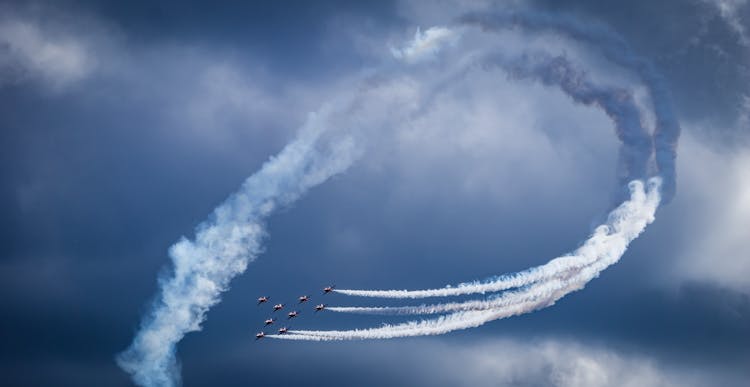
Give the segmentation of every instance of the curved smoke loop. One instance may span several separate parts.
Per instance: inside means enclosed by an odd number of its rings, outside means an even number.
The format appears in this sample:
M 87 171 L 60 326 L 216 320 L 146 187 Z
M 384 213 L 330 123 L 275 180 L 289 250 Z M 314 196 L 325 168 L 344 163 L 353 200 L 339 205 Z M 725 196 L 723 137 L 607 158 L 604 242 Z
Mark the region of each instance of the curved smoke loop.
M 569 18 L 534 13 L 504 13 L 491 16 L 471 15 L 464 17 L 456 29 L 438 28 L 419 33 L 408 49 L 394 51 L 394 56 L 413 64 L 419 56 L 433 55 L 440 49 L 440 41 L 456 38 L 452 32 L 477 26 L 487 30 L 518 27 L 529 31 L 558 32 L 598 49 L 606 59 L 637 74 L 648 88 L 657 120 L 653 136 L 643 127 L 632 96 L 627 90 L 601 87 L 591 82 L 564 57 L 532 56 L 512 60 L 490 55 L 484 57 L 485 64 L 502 67 L 511 77 L 532 79 L 547 85 L 558 86 L 576 102 L 601 108 L 613 120 L 621 144 L 620 183 L 636 180 L 629 184 L 630 198 L 613 210 L 607 221 L 573 254 L 555 259 L 545 265 L 514 274 L 442 289 L 402 291 L 337 290 L 346 294 L 379 297 L 415 298 L 493 292 L 518 288 L 487 300 L 401 308 L 336 308 L 341 312 L 413 314 L 451 313 L 437 319 L 354 331 L 289 331 L 290 335 L 268 337 L 298 340 L 330 340 L 397 337 L 443 333 L 477 326 L 493 320 L 531 311 L 551 305 L 565 294 L 579 289 L 622 256 L 628 244 L 651 222 L 663 194 L 666 201 L 674 194 L 674 158 L 679 126 L 671 111 L 669 95 L 662 79 L 649 63 L 633 54 L 625 42 L 604 27 L 589 27 Z M 197 227 L 194 241 L 183 238 L 169 250 L 174 269 L 170 275 L 160 280 L 160 292 L 129 348 L 117 357 L 118 364 L 131 375 L 137 384 L 145 386 L 174 386 L 180 384 L 179 367 L 175 353 L 176 345 L 186 333 L 199 330 L 208 310 L 217 303 L 233 277 L 243 272 L 261 251 L 261 242 L 265 234 L 264 221 L 275 209 L 290 204 L 311 188 L 346 170 L 361 152 L 352 135 L 332 135 L 328 132 L 336 120 L 362 103 L 361 96 L 353 95 L 332 103 L 309 118 L 296 139 L 243 183 L 242 188 L 219 206 L 208 220 Z M 654 171 L 648 169 L 651 155 L 655 155 Z M 649 175 L 656 176 L 643 183 Z
M 337 312 L 377 314 L 424 314 L 453 313 L 441 318 L 361 330 L 339 331 L 290 331 L 291 335 L 274 335 L 270 337 L 291 340 L 328 340 L 373 339 L 439 334 L 478 326 L 492 320 L 529 312 L 551 305 L 566 294 L 579 289 L 622 256 L 628 246 L 652 221 L 659 203 L 663 200 L 668 201 L 673 197 L 675 185 L 674 163 L 680 128 L 672 112 L 668 92 L 663 80 L 649 62 L 633 54 L 625 42 L 605 28 L 578 24 L 573 19 L 533 13 L 504 13 L 491 16 L 469 15 L 462 18 L 465 23 L 477 25 L 487 30 L 520 27 L 528 30 L 564 32 L 576 39 L 596 46 L 607 59 L 636 73 L 648 88 L 656 120 L 653 136 L 642 126 L 640 114 L 633 97 L 627 90 L 601 87 L 590 82 L 582 72 L 576 70 L 565 57 L 526 57 L 510 61 L 500 56 L 492 56 L 489 63 L 499 65 L 512 77 L 534 79 L 546 85 L 556 85 L 576 102 L 601 108 L 613 121 L 621 146 L 619 182 L 647 177 L 651 155 L 655 156 L 655 177 L 649 179 L 649 189 L 644 193 L 640 179 L 629 184 L 631 198 L 610 213 L 608 221 L 573 254 L 555 259 L 541 266 L 479 282 L 466 283 L 437 289 L 415 290 L 368 290 L 338 289 L 338 293 L 356 296 L 391 298 L 416 298 L 439 297 L 495 292 L 516 288 L 521 289 L 486 300 L 403 307 L 331 307 L 327 309 Z M 614 230 L 612 235 L 618 237 L 601 244 L 601 230 Z M 628 226 L 628 232 L 620 233 L 613 223 L 613 219 Z M 626 208 L 643 216 L 622 216 Z M 645 195 L 649 200 L 638 201 Z
M 496 298 L 484 301 L 472 301 L 413 307 L 345 308 L 328 308 L 340 312 L 379 314 L 431 314 L 453 312 L 446 316 L 431 320 L 415 321 L 376 328 L 341 331 L 314 331 L 294 330 L 285 335 L 275 335 L 267 336 L 278 339 L 320 341 L 366 339 L 383 339 L 414 336 L 437 335 L 457 330 L 477 327 L 491 321 L 531 312 L 552 305 L 563 296 L 582 288 L 602 271 L 619 260 L 631 242 L 652 222 L 660 200 L 661 178 L 649 178 L 647 190 L 641 180 L 630 183 L 631 198 L 613 211 L 607 224 L 600 226 L 592 237 L 572 255 L 566 258 L 588 262 L 576 269 L 566 269 L 555 273 L 551 277 L 514 292 L 508 292 Z

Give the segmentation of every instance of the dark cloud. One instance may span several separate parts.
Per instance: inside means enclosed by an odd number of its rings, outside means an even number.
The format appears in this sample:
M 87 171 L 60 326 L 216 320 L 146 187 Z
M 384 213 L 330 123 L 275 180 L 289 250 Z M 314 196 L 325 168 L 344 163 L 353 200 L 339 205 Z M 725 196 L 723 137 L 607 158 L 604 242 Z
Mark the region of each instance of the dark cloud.
M 113 34 L 87 44 L 100 59 L 88 75 L 52 92 L 35 80 L 0 85 L 0 309 L 0 370 L 7 385 L 130 385 L 130 379 L 114 364 L 114 355 L 128 345 L 167 260 L 167 248 L 182 235 L 191 235 L 193 227 L 291 137 L 295 127 L 321 102 L 318 94 L 294 89 L 323 89 L 327 82 L 370 63 L 349 35 L 351 25 L 381 38 L 413 28 L 393 3 L 297 2 L 281 4 L 240 2 L 225 7 L 179 2 L 80 2 L 61 4 L 2 5 L 20 15 L 49 12 L 96 20 Z M 674 265 L 682 229 L 680 214 L 692 206 L 677 199 L 620 263 L 585 288 L 546 310 L 440 338 L 382 342 L 322 343 L 252 342 L 252 335 L 270 312 L 253 304 L 255 297 L 270 294 L 272 302 L 288 302 L 306 292 L 318 300 L 365 304 L 373 300 L 350 300 L 333 294 L 322 298 L 319 288 L 330 283 L 348 287 L 407 288 L 434 287 L 526 268 L 573 249 L 606 207 L 615 164 L 614 143 L 599 147 L 599 138 L 585 142 L 589 132 L 564 132 L 584 139 L 573 144 L 555 137 L 567 128 L 558 121 L 570 111 L 549 105 L 546 117 L 537 119 L 551 144 L 582 145 L 570 159 L 552 157 L 541 151 L 529 156 L 569 161 L 582 169 L 568 178 L 564 165 L 550 165 L 546 179 L 511 174 L 508 185 L 466 192 L 463 167 L 482 165 L 464 151 L 465 160 L 434 161 L 441 151 L 412 157 L 387 151 L 313 191 L 303 200 L 270 220 L 266 250 L 211 312 L 202 332 L 188 335 L 179 348 L 185 385 L 442 385 L 467 383 L 460 372 L 431 373 L 439 365 L 446 369 L 453 350 L 471 352 L 473 346 L 500 336 L 522 343 L 542 338 L 594 344 L 618 353 L 653 356 L 659 370 L 692 368 L 725 377 L 730 386 L 750 358 L 750 305 L 747 294 L 719 283 L 689 282 L 674 288 L 659 285 L 651 264 Z M 729 29 L 718 20 L 706 17 L 707 5 L 678 2 L 539 2 L 537 7 L 575 13 L 607 22 L 666 73 L 684 118 L 733 122 L 733 105 L 746 89 L 740 68 L 748 64 Z M 382 317 L 314 314 L 307 307 L 293 328 L 347 328 L 379 325 Z M 543 385 L 552 380 L 519 373 L 515 385 Z M 64 30 L 74 39 L 88 39 L 72 27 Z M 527 171 L 518 160 L 514 171 Z
M 750 131 L 747 125 L 735 125 L 737 118 L 746 113 L 744 98 L 748 95 L 750 52 L 730 25 L 721 17 L 718 6 L 709 1 L 685 1 L 673 0 L 653 2 L 643 1 L 625 3 L 616 1 L 582 1 L 568 0 L 558 1 L 536 0 L 535 4 L 543 9 L 580 15 L 585 18 L 592 18 L 610 25 L 625 37 L 636 50 L 654 62 L 668 81 L 682 118 L 704 122 L 711 127 L 698 129 L 705 138 L 730 144 L 739 137 L 746 141 Z M 739 14 L 739 22 L 748 25 L 748 18 Z M 747 6 L 739 10 L 750 12 Z

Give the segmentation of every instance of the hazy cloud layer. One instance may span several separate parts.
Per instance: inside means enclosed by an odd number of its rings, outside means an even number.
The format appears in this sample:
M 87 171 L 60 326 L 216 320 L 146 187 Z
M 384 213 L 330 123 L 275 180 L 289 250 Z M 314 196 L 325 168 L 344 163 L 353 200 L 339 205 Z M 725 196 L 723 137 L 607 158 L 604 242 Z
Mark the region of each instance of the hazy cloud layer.
M 378 129 L 359 164 L 269 222 L 270 237 L 263 255 L 232 287 L 199 334 L 188 336 L 180 350 L 186 385 L 386 384 L 406 381 L 411 385 L 493 385 L 598 385 L 739 385 L 747 379 L 750 258 L 745 230 L 750 229 L 748 122 L 747 58 L 734 20 L 747 31 L 747 3 L 726 2 L 536 2 L 518 6 L 566 12 L 610 25 L 667 75 L 686 132 L 680 144 L 678 195 L 622 261 L 578 293 L 548 311 L 440 339 L 319 345 L 252 342 L 250 335 L 268 315 L 249 301 L 264 294 L 283 302 L 332 282 L 340 286 L 429 287 L 530 267 L 571 249 L 607 209 L 615 180 L 617 141 L 605 114 L 574 103 L 560 91 L 523 80 L 511 80 L 498 69 L 479 68 L 453 73 L 438 62 L 391 92 L 398 107 L 370 106 L 362 118 Z M 477 11 L 494 5 L 453 1 L 427 7 L 422 1 L 362 7 L 338 2 L 292 7 L 247 5 L 231 10 L 190 10 L 178 2 L 113 4 L 70 2 L 1 5 L 0 30 L 0 304 L 4 312 L 0 368 L 12 385 L 129 385 L 128 377 L 114 365 L 113 355 L 127 346 L 167 258 L 167 247 L 192 228 L 293 135 L 306 116 L 391 56 L 391 47 L 422 30 L 449 22 L 460 10 Z M 537 49 L 562 54 L 586 68 L 592 79 L 618 86 L 633 83 L 627 74 L 564 37 L 509 31 L 491 39 L 510 53 Z M 380 324 L 381 318 L 324 314 L 295 322 L 295 329 L 324 329 Z M 429 105 L 396 131 L 383 123 L 413 112 L 408 102 L 432 88 Z M 288 372 L 290 364 L 302 364 L 297 377 Z M 454 372 L 454 360 L 468 372 Z

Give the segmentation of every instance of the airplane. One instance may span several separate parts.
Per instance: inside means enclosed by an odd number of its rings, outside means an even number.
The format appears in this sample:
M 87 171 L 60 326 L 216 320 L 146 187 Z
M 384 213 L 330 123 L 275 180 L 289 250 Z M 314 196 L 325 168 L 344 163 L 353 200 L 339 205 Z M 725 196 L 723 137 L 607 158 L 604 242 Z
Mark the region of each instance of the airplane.
M 320 304 L 315 306 L 315 312 L 317 312 L 325 309 L 326 305 L 324 304 Z
M 286 334 L 288 330 L 288 328 L 287 327 L 283 327 L 278 330 L 279 335 L 280 334 Z
M 270 325 L 274 323 L 276 319 L 274 318 L 269 318 L 271 319 L 266 319 L 265 322 L 265 326 L 266 326 Z
M 299 302 L 300 304 L 304 302 L 307 302 L 309 300 L 309 296 L 305 295 L 299 297 Z
M 332 286 L 328 286 L 323 289 L 324 294 L 328 294 L 328 293 L 332 292 L 335 287 L 335 285 L 330 285 Z
M 299 312 L 297 311 L 293 311 L 288 313 L 288 319 L 290 319 L 298 316 Z
M 265 296 L 258 298 L 258 305 L 259 305 L 268 301 L 269 298 Z
M 284 304 L 276 304 L 275 306 L 274 304 L 273 310 L 274 312 L 283 308 Z
M 260 339 L 265 337 L 265 333 L 262 331 L 256 334 L 256 341 Z

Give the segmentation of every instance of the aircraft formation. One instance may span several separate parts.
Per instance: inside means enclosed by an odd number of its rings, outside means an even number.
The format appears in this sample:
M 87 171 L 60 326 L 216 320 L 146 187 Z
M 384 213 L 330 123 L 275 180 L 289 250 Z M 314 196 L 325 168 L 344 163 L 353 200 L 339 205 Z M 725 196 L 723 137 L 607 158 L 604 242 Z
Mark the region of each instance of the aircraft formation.
M 294 310 L 287 313 L 287 320 L 290 320 L 299 316 L 300 312 L 298 310 Z M 257 299 L 257 305 L 260 306 L 261 304 L 268 303 L 271 297 L 264 296 Z M 285 305 L 286 304 L 280 303 L 273 305 L 272 314 L 280 310 L 284 309 Z M 298 305 L 309 301 L 310 297 L 307 295 L 298 296 Z M 324 295 L 332 292 L 336 285 L 331 285 L 323 288 L 323 293 Z M 322 303 L 315 306 L 314 309 L 316 313 L 326 309 L 326 304 Z M 274 324 L 276 322 L 276 318 L 269 318 L 264 321 L 264 327 Z M 257 340 L 264 338 L 267 334 L 263 331 L 259 331 L 255 336 Z M 289 328 L 285 326 L 278 329 L 278 334 L 286 334 Z

